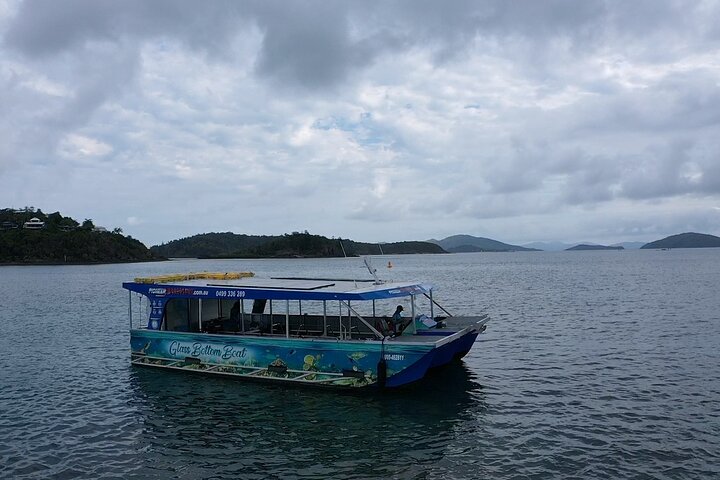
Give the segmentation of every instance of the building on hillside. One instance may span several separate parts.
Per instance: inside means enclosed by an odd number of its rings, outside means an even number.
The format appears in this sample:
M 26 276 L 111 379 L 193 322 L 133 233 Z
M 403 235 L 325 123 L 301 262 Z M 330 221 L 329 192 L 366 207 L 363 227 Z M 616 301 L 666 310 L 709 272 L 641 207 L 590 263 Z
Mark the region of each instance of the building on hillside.
M 0 226 L 0 230 L 11 230 L 19 228 L 17 227 L 19 226 L 15 223 L 10 221 L 4 221 Z
M 38 217 L 33 217 L 28 221 L 23 224 L 23 228 L 26 229 L 36 230 L 43 229 L 45 226 L 45 222 L 41 221 Z

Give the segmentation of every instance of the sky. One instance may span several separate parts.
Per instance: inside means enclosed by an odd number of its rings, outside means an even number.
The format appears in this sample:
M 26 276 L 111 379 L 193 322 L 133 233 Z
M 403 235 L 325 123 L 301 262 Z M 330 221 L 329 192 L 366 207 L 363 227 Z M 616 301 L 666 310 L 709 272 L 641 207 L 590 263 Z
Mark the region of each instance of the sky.
M 32 206 L 123 231 L 149 246 L 208 231 L 274 235 L 298 231 L 368 242 L 418 240 L 468 234 L 519 244 L 537 241 L 593 242 L 650 241 L 688 231 L 720 235 L 720 1 L 606 0 L 423 1 L 329 1 L 42 0 L 30 1 L 0 0 L 0 208 Z

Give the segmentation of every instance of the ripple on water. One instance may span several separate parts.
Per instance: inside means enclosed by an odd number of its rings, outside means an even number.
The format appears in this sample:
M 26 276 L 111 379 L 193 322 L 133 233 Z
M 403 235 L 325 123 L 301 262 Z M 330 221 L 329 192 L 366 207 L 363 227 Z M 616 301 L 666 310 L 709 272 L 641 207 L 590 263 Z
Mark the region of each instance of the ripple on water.
M 720 250 L 701 251 L 482 254 L 392 257 L 394 278 L 429 278 L 437 285 L 436 296 L 451 312 L 489 312 L 493 322 L 462 364 L 436 373 L 428 382 L 404 392 L 379 395 L 352 395 L 251 384 L 129 367 L 125 295 L 119 283 L 135 276 L 198 270 L 252 270 L 270 275 L 356 274 L 355 264 L 346 260 L 186 261 L 154 264 L 81 267 L 0 267 L 0 329 L 0 477 L 15 478 L 457 478 L 713 478 L 720 475 L 720 381 L 719 377 L 720 310 L 715 290 L 720 281 Z

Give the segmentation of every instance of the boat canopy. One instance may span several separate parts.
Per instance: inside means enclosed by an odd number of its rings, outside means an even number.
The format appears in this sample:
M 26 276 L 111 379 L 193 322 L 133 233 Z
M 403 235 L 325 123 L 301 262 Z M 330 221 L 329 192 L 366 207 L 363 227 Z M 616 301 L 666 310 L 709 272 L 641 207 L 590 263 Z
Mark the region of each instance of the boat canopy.
M 277 277 L 264 279 L 250 276 L 238 276 L 227 274 L 226 278 L 215 275 L 189 279 L 189 276 L 179 276 L 184 280 L 176 280 L 177 276 L 161 277 L 156 282 L 151 278 L 136 279 L 132 282 L 123 283 L 123 288 L 153 298 L 208 298 L 241 299 L 298 300 L 343 300 L 347 301 L 387 299 L 422 294 L 429 294 L 433 287 L 427 284 L 410 282 L 386 282 L 380 283 L 373 280 L 363 280 L 320 278 L 301 278 Z

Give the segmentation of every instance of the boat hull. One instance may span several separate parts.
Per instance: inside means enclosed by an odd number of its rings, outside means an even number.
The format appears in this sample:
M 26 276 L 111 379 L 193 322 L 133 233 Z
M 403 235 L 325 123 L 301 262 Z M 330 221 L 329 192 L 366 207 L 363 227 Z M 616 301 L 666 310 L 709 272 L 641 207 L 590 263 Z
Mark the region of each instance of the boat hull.
M 437 348 L 434 354 L 433 361 L 429 368 L 435 368 L 443 366 L 455 360 L 458 360 L 464 357 L 469 351 L 478 335 L 477 331 L 466 334 L 451 342 Z
M 138 365 L 203 372 L 273 381 L 284 381 L 322 386 L 359 387 L 375 387 L 383 384 L 387 387 L 396 387 L 420 380 L 435 363 L 435 356 L 438 351 L 444 352 L 446 345 L 438 347 L 433 343 L 412 343 L 352 340 L 318 339 L 305 339 L 263 336 L 217 335 L 160 331 L 139 329 L 131 331 L 131 352 L 134 364 Z M 378 377 L 378 365 L 382 356 L 385 360 L 387 371 L 385 381 Z

